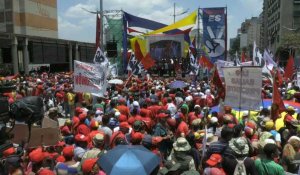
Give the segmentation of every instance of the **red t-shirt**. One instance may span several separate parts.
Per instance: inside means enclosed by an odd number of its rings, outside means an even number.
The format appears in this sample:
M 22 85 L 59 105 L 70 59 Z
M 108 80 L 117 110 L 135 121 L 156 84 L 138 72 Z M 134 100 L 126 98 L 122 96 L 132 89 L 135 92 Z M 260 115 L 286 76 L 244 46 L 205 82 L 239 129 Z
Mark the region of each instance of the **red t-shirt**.
M 179 137 L 181 136 L 181 133 L 184 133 L 186 137 L 188 135 L 189 131 L 188 125 L 183 121 L 178 125 L 178 127 L 176 131 L 176 136 Z

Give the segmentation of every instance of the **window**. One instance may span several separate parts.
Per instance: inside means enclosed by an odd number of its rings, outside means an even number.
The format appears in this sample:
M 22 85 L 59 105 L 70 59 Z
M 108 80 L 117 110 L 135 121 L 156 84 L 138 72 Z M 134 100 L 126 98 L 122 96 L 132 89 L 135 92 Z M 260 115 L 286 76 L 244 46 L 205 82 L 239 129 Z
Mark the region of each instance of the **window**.
M 44 43 L 43 48 L 44 58 L 44 62 L 47 63 L 55 63 L 57 60 L 58 62 L 57 57 L 57 45 L 54 43 Z
M 4 15 L 4 11 L 0 11 L 0 23 L 4 23 L 5 22 Z
M 4 20 L 7 22 L 12 22 L 12 11 L 6 11 L 5 14 L 6 19 Z

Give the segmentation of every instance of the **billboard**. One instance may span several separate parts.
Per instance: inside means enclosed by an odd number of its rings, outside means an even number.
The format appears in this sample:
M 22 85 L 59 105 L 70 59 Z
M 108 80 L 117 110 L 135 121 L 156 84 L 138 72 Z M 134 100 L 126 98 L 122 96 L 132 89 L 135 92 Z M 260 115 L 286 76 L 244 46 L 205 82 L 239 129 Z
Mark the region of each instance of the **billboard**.
M 212 62 L 216 62 L 218 60 L 225 60 L 226 54 L 226 50 L 227 28 L 227 19 L 226 8 L 203 8 L 202 10 L 203 32 L 203 44 Z

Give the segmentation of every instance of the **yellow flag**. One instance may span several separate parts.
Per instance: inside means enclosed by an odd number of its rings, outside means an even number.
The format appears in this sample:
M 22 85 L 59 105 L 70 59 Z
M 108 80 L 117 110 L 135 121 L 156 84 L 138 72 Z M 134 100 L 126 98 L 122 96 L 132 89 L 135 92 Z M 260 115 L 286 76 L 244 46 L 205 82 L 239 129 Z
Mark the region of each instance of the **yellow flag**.
M 147 53 L 146 42 L 146 40 L 141 38 L 135 37 L 131 39 L 130 40 L 130 44 L 133 51 L 135 51 L 135 42 L 137 41 L 139 44 L 141 51 L 144 57 Z
M 168 31 L 180 28 L 186 26 L 193 24 L 195 24 L 197 16 L 197 11 L 195 11 L 188 16 L 180 20 L 175 23 L 170 25 L 157 30 L 151 32 L 146 34 L 147 35 L 162 33 Z

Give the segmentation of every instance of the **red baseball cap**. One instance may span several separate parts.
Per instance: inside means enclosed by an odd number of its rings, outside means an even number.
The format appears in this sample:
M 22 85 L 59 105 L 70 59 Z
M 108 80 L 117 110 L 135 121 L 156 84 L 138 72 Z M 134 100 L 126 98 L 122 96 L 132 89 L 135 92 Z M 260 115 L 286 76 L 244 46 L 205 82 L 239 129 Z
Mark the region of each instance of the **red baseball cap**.
M 98 128 L 99 127 L 99 123 L 95 120 L 92 120 L 90 124 L 90 128 Z
M 37 174 L 38 175 L 55 175 L 54 172 L 48 169 L 44 168 L 44 169 L 39 170 Z
M 72 146 L 67 146 L 63 149 L 62 153 L 63 151 L 63 156 L 66 157 L 73 157 L 74 155 L 74 147 Z
M 130 128 L 130 124 L 129 126 L 128 122 L 121 122 L 119 126 L 121 128 Z
M 88 159 L 84 160 L 83 164 L 82 165 L 82 171 L 83 173 L 87 173 L 91 172 L 97 161 L 97 159 L 95 158 L 90 158 L 92 159 Z
M 75 137 L 75 141 L 80 142 L 88 142 L 88 137 L 84 136 L 86 135 L 81 134 L 77 134 Z
M 208 160 L 205 162 L 210 166 L 216 166 L 219 162 L 220 164 L 222 160 L 222 156 L 219 154 L 212 154 Z
M 82 121 L 84 121 L 86 119 L 87 115 L 86 113 L 81 113 L 79 116 L 79 120 Z
M 43 151 L 42 152 L 42 148 L 38 148 L 29 153 L 29 160 L 36 163 L 42 162 L 45 157 L 45 155 Z
M 161 113 L 157 115 L 157 118 L 165 118 L 169 116 L 169 115 L 165 113 Z
M 6 157 L 7 157 L 14 154 L 15 152 L 15 148 L 13 147 L 11 147 L 7 149 L 3 152 L 3 156 Z
M 66 161 L 64 156 L 61 156 L 61 155 L 57 157 L 56 160 L 57 164 L 59 162 L 65 162 Z
M 83 111 L 83 109 L 79 107 L 76 107 L 75 112 L 78 113 L 82 113 Z
M 140 143 L 141 142 L 143 138 L 143 134 L 139 132 L 136 132 L 132 134 L 132 140 L 131 138 L 132 143 Z
M 119 116 L 119 122 L 123 122 L 127 121 L 127 116 L 122 114 Z

